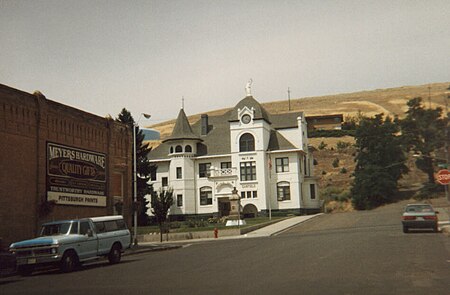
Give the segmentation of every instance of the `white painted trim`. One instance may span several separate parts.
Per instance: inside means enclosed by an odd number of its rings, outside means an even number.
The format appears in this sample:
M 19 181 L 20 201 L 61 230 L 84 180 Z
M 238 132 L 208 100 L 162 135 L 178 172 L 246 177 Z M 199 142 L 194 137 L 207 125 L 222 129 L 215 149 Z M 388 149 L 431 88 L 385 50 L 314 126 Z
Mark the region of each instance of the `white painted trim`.
M 300 149 L 293 149 L 291 150 L 281 150 L 271 151 L 267 151 L 268 154 L 273 154 L 284 153 L 295 152 L 299 152 L 305 154 L 307 153 L 304 150 Z

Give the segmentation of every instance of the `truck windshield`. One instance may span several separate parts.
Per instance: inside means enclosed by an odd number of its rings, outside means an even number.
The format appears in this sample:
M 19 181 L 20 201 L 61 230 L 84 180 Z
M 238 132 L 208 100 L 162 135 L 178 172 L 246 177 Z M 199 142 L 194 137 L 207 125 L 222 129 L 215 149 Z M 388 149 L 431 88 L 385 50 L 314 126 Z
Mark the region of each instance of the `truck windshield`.
M 67 234 L 70 228 L 71 223 L 61 223 L 57 224 L 47 224 L 42 226 L 41 232 L 41 236 L 45 236 L 60 235 Z

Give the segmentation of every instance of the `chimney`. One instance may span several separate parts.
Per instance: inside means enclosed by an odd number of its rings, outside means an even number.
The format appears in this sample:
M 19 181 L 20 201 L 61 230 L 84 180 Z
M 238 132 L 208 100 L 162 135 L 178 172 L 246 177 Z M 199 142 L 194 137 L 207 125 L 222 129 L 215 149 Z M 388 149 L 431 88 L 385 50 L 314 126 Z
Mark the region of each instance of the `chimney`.
M 206 114 L 202 114 L 201 117 L 201 135 L 207 135 L 208 133 L 208 115 Z

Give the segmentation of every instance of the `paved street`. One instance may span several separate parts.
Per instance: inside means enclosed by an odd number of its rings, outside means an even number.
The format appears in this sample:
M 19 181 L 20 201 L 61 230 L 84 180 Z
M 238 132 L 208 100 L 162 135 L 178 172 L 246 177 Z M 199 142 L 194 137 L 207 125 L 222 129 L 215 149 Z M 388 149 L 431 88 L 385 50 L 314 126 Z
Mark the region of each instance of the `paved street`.
M 120 264 L 112 266 L 104 262 L 91 264 L 74 273 L 62 274 L 57 271 L 37 273 L 31 277 L 12 277 L 0 280 L 1 294 L 281 294 L 450 294 L 450 239 L 447 235 L 423 231 L 406 234 L 402 233 L 400 219 L 402 204 L 396 204 L 368 212 L 361 212 L 321 215 L 276 236 L 209 241 L 187 244 L 179 249 L 138 254 L 126 256 Z

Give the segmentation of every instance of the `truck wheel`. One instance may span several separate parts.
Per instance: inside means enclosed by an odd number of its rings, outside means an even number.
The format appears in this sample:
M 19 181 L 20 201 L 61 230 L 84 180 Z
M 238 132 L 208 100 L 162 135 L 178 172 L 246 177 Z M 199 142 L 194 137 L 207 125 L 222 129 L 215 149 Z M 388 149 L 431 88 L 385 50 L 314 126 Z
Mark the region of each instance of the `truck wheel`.
M 17 270 L 20 275 L 25 276 L 30 276 L 34 270 L 34 266 L 30 265 L 20 265 Z
M 121 246 L 118 244 L 114 244 L 110 251 L 109 256 L 108 254 L 108 259 L 111 264 L 119 263 L 121 259 Z
M 79 261 L 78 263 L 78 258 L 75 252 L 71 251 L 67 251 L 69 252 L 65 252 L 60 263 L 60 267 L 61 271 L 67 273 L 67 272 L 71 272 L 77 268 Z

